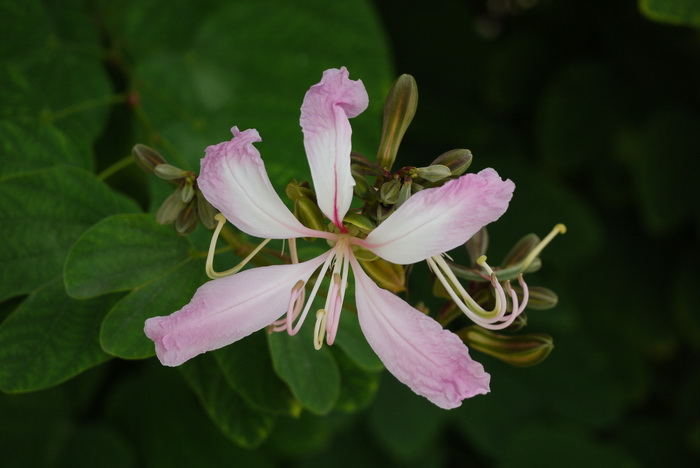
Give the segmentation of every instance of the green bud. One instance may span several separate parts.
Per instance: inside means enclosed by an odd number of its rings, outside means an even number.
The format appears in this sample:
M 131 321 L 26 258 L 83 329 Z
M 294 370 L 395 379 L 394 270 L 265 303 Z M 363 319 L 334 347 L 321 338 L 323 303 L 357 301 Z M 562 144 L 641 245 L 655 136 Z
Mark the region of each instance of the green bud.
M 412 193 L 412 186 L 413 184 L 411 180 L 403 183 L 401 186 L 396 204 L 396 208 L 400 207 L 403 203 L 407 201 L 410 197 Z
M 196 228 L 198 216 L 197 217 L 196 203 L 192 201 L 182 210 L 181 210 L 174 222 L 174 226 L 177 233 L 182 236 L 190 234 Z
M 466 242 L 466 246 L 472 265 L 477 265 L 476 260 L 486 254 L 488 248 L 489 240 L 488 232 L 486 227 L 483 227 Z
M 545 310 L 553 308 L 558 304 L 558 297 L 556 293 L 548 288 L 537 286 L 532 286 L 528 288 L 529 292 L 529 298 L 527 308 L 538 310 Z M 512 287 L 520 299 L 522 298 L 522 289 L 517 285 Z
M 376 226 L 374 222 L 370 219 L 360 214 L 352 212 L 348 212 L 344 217 L 343 222 L 349 224 L 358 228 L 360 232 L 368 233 L 372 231 Z
M 397 78 L 389 92 L 385 105 L 382 135 L 377 156 L 377 162 L 385 169 L 390 170 L 394 162 L 402 139 L 416 112 L 418 97 L 417 84 L 412 76 L 405 74 Z
M 372 186 L 366 179 L 364 176 L 358 173 L 353 170 L 352 175 L 355 182 L 355 185 L 353 189 L 355 195 L 362 200 L 370 203 L 376 200 L 377 196 L 376 190 Z
M 148 146 L 141 144 L 136 144 L 132 149 L 132 154 L 138 166 L 139 166 L 147 172 L 153 174 L 157 165 L 166 164 L 166 160 L 154 149 Z
M 309 187 L 308 183 L 304 182 L 300 183 L 294 179 L 289 182 L 285 189 L 285 193 L 293 202 L 301 198 L 306 198 L 316 202 L 316 197 L 313 191 Z
M 382 167 L 375 163 L 369 160 L 360 154 L 355 152 L 351 152 L 351 169 L 355 172 L 362 175 L 383 176 L 386 172 Z
M 294 203 L 294 214 L 301 223 L 307 227 L 315 230 L 324 231 L 326 230 L 326 224 L 324 216 L 317 204 L 308 198 L 299 198 Z
M 159 223 L 164 225 L 169 224 L 176 220 L 181 211 L 184 209 L 186 204 L 182 200 L 182 187 L 178 187 L 162 204 L 156 214 L 156 221 Z
M 444 179 L 451 176 L 451 170 L 446 166 L 438 164 L 434 164 L 429 166 L 417 169 L 418 176 L 430 182 L 436 182 Z
M 394 205 L 398 200 L 400 188 L 400 184 L 399 180 L 395 179 L 391 179 L 391 180 L 381 185 L 379 193 L 379 197 L 382 202 L 388 205 Z
M 374 211 L 374 218 L 379 222 L 384 220 L 396 209 L 396 205 L 392 205 L 388 206 L 381 203 L 378 203 Z
M 214 217 L 218 212 L 206 199 L 202 193 L 198 192 L 196 197 L 197 199 L 197 213 L 200 220 L 205 227 L 210 230 L 216 228 L 217 222 Z
M 195 190 L 194 189 L 193 184 L 188 181 L 184 184 L 181 195 L 182 196 L 182 200 L 184 203 L 188 203 L 191 201 L 195 194 Z
M 188 172 L 176 167 L 169 164 L 160 164 L 155 167 L 154 171 L 155 175 L 156 175 L 162 179 L 169 180 L 173 180 L 182 179 L 188 176 Z
M 394 264 L 378 257 L 373 261 L 359 260 L 365 272 L 381 287 L 395 293 L 406 290 L 405 277 L 403 266 Z
M 526 367 L 535 365 L 543 361 L 550 353 L 553 348 L 553 340 L 548 334 L 539 333 L 511 336 L 502 335 L 476 326 L 469 326 L 457 332 L 457 334 L 467 346 L 485 353 L 512 365 L 520 367 Z
M 448 167 L 452 176 L 460 176 L 468 169 L 472 161 L 472 153 L 466 149 L 454 149 L 440 155 L 430 165 L 442 165 Z
M 503 268 L 515 265 L 524 260 L 527 256 L 537 245 L 540 241 L 540 238 L 536 235 L 531 233 L 520 239 L 504 258 L 501 263 Z

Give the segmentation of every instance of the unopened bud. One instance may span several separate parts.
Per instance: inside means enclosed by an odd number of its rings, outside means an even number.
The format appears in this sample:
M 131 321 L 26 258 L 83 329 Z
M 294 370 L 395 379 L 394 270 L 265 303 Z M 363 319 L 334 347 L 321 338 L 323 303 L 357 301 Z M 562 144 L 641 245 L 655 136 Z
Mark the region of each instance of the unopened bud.
M 325 231 L 326 224 L 323 214 L 315 202 L 307 198 L 298 198 L 294 204 L 294 213 L 297 218 L 303 225 L 314 230 Z
M 452 176 L 461 176 L 470 167 L 472 160 L 472 153 L 466 149 L 454 149 L 440 155 L 430 165 L 442 165 L 448 167 Z
M 304 182 L 300 183 L 293 179 L 286 187 L 285 190 L 286 195 L 293 201 L 295 201 L 301 198 L 305 198 L 310 199 L 315 202 L 316 198 L 314 192 L 309 188 L 308 183 Z
M 384 220 L 391 214 L 395 211 L 397 205 L 387 205 L 380 203 L 378 203 L 373 212 L 370 212 L 370 215 L 373 215 L 376 220 L 380 222 Z
M 359 260 L 366 273 L 381 287 L 395 293 L 406 290 L 405 277 L 403 266 L 394 264 L 380 258 L 373 261 L 369 261 Z
M 380 188 L 379 195 L 380 200 L 387 205 L 391 205 L 395 204 L 398 200 L 400 188 L 400 184 L 399 180 L 395 179 L 391 179 L 391 180 L 382 184 Z
M 164 225 L 169 224 L 176 220 L 181 211 L 184 209 L 186 204 L 182 200 L 182 187 L 178 187 L 162 204 L 157 212 L 155 217 L 157 222 Z
M 437 182 L 451 176 L 451 170 L 446 166 L 438 164 L 434 164 L 426 167 L 417 168 L 418 176 L 430 182 Z
M 210 230 L 215 228 L 218 222 L 215 220 L 215 216 L 218 212 L 205 198 L 203 194 L 200 191 L 197 195 L 197 213 L 200 220 L 205 227 Z
M 520 239 L 504 258 L 501 264 L 503 268 L 515 265 L 524 260 L 527 256 L 537 245 L 540 241 L 540 238 L 536 235 L 531 233 Z
M 514 366 L 523 367 L 533 366 L 543 361 L 550 353 L 553 348 L 553 340 L 548 334 L 539 333 L 511 336 L 501 335 L 477 326 L 469 326 L 456 333 L 468 347 L 478 350 L 501 360 Z
M 477 259 L 485 255 L 486 255 L 489 243 L 489 239 L 488 232 L 486 227 L 483 227 L 466 242 L 466 246 L 472 265 L 476 265 Z
M 132 149 L 132 154 L 136 162 L 141 168 L 150 173 L 153 174 L 157 165 L 166 164 L 166 160 L 154 149 L 148 146 L 141 144 L 136 144 Z
M 545 310 L 553 308 L 558 304 L 558 297 L 555 292 L 547 288 L 538 286 L 528 286 L 529 294 L 529 298 L 527 306 L 528 308 L 538 310 Z M 521 300 L 523 295 L 522 289 L 518 286 L 513 286 L 512 288 L 516 293 L 519 299 Z
M 380 176 L 385 175 L 386 171 L 382 167 L 375 163 L 369 160 L 362 155 L 355 152 L 351 152 L 351 169 L 355 172 L 362 175 Z
M 193 201 L 187 204 L 183 210 L 181 210 L 174 222 L 174 227 L 177 233 L 183 236 L 191 233 L 196 228 L 198 216 L 196 210 L 196 203 Z
M 409 199 L 412 193 L 412 186 L 413 184 L 411 180 L 407 180 L 409 181 L 404 182 L 401 186 L 396 204 L 396 208 L 398 208 Z
M 366 202 L 370 203 L 376 200 L 377 196 L 376 190 L 372 186 L 366 179 L 364 176 L 358 173 L 353 170 L 352 175 L 355 182 L 353 189 L 355 196 Z
M 397 78 L 388 94 L 384 110 L 384 116 L 382 134 L 376 161 L 385 169 L 390 170 L 394 162 L 402 139 L 416 112 L 418 97 L 417 84 L 412 76 L 405 74 Z
M 368 233 L 372 231 L 377 225 L 370 219 L 363 215 L 352 212 L 348 212 L 344 217 L 343 222 L 358 228 L 360 232 Z
M 184 183 L 183 189 L 181 194 L 182 200 L 185 203 L 189 203 L 195 195 L 195 191 L 192 183 L 188 181 Z
M 154 168 L 155 174 L 162 179 L 169 180 L 173 180 L 182 179 L 188 176 L 188 172 L 176 167 L 169 164 L 160 164 Z

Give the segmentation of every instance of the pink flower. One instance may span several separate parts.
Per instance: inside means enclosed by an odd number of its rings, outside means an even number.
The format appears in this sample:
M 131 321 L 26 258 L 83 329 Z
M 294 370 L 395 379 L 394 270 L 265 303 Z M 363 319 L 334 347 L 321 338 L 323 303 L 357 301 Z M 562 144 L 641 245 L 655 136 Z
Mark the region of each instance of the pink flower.
M 443 253 L 463 244 L 483 226 L 498 219 L 506 210 L 515 187 L 510 180 L 503 181 L 493 169 L 465 175 L 442 186 L 417 192 L 364 239 L 353 237 L 342 223 L 351 203 L 354 182 L 350 170 L 351 132 L 349 120 L 367 109 L 368 97 L 362 82 L 350 80 L 346 68 L 325 70 L 322 80 L 307 92 L 301 110 L 301 124 L 307 156 L 320 209 L 338 229 L 338 233 L 317 231 L 303 226 L 286 207 L 272 187 L 259 153 L 252 143 L 261 141 L 257 131 L 232 129 L 233 139 L 207 148 L 198 180 L 199 187 L 208 200 L 239 229 L 253 236 L 270 239 L 323 238 L 332 246 L 327 253 L 302 263 L 260 267 L 208 282 L 199 288 L 190 303 L 170 316 L 150 318 L 146 321 L 145 332 L 155 343 L 158 357 L 164 365 L 176 366 L 201 353 L 223 347 L 267 326 L 296 333 L 306 317 L 322 279 L 330 272 L 330 287 L 325 307 L 316 314 L 315 346 L 320 347 L 324 339 L 330 345 L 334 342 L 351 269 L 355 279 L 356 299 L 359 322 L 368 342 L 390 372 L 399 380 L 438 406 L 447 409 L 459 406 L 462 400 L 489 391 L 489 376 L 480 364 L 471 359 L 467 348 L 457 336 L 395 295 L 378 287 L 362 269 L 352 249 L 364 248 L 393 263 L 404 264 L 439 258 Z M 304 307 L 305 285 L 319 267 L 318 279 Z

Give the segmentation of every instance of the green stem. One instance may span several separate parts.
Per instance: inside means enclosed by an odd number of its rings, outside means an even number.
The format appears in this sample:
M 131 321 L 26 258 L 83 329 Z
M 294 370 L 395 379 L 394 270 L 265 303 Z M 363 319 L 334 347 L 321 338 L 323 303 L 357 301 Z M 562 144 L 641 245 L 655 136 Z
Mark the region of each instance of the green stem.
M 110 166 L 106 168 L 97 175 L 97 178 L 101 180 L 105 180 L 117 172 L 127 167 L 134 162 L 134 158 L 130 155 L 121 159 Z

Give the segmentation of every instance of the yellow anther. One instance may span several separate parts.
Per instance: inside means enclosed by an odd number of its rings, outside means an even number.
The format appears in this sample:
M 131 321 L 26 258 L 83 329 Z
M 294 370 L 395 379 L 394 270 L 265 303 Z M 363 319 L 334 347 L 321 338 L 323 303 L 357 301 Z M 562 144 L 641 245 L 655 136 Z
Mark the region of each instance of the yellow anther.
M 319 309 L 316 314 L 316 322 L 314 332 L 314 346 L 316 350 L 320 350 L 322 346 L 325 337 L 326 329 L 326 322 L 327 314 L 325 309 Z

